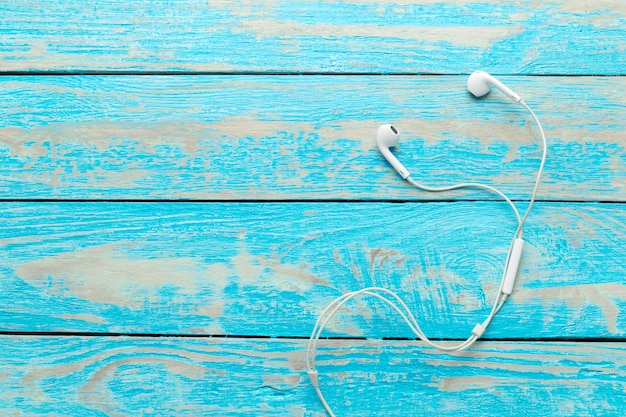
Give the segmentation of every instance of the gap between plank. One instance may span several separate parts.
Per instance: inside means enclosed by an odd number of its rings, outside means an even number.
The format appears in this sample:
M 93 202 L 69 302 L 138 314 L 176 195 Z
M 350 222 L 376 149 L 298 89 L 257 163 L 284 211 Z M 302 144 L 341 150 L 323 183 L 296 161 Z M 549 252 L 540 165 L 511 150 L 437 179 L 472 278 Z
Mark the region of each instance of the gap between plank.
M 485 199 L 379 199 L 358 200 L 354 199 L 242 199 L 196 199 L 192 200 L 188 199 L 84 199 L 58 198 L 28 198 L 20 199 L 0 198 L 0 203 L 185 203 L 189 204 L 196 203 L 241 203 L 246 204 L 269 203 L 273 204 L 280 203 L 389 203 L 393 204 L 412 203 L 446 203 L 469 202 L 497 202 L 502 200 L 495 199 L 491 200 Z M 540 203 L 601 204 L 626 204 L 626 201 L 614 200 L 571 200 L 549 199 L 536 199 L 535 202 Z M 529 199 L 510 199 L 515 203 L 528 203 Z
M 21 331 L 17 332 L 5 331 L 0 331 L 0 336 L 65 337 L 109 337 L 114 338 L 118 337 L 131 338 L 174 338 L 189 339 L 193 338 L 202 339 L 264 339 L 287 340 L 308 340 L 309 336 L 285 336 L 210 334 L 142 333 L 89 332 L 29 332 Z M 626 337 L 583 337 L 579 338 L 543 337 L 534 338 L 482 338 L 478 341 L 487 342 L 552 342 L 581 343 L 585 342 L 592 343 L 607 343 L 626 342 Z M 421 341 L 417 338 L 395 337 L 372 338 L 362 337 L 323 337 L 319 340 L 369 341 Z M 435 339 L 440 342 L 458 342 L 462 339 L 447 338 Z
M 446 73 L 430 72 L 393 72 L 385 73 L 363 72 L 323 72 L 301 71 L 297 72 L 281 71 L 165 71 L 118 71 L 87 70 L 83 71 L 0 71 L 0 76 L 97 76 L 332 76 L 358 76 L 389 77 L 397 76 L 446 77 L 465 76 L 469 73 L 455 72 Z M 506 73 L 491 73 L 495 76 L 528 77 L 570 77 L 574 78 L 589 77 L 624 77 L 624 74 L 579 74 L 557 73 L 518 74 Z

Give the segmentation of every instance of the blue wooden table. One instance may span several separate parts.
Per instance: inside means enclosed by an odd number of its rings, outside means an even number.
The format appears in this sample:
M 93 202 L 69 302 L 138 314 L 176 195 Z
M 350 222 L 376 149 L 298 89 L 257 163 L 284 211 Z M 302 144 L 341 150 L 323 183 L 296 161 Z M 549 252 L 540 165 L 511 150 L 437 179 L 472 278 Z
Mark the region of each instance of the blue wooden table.
M 522 211 L 528 203 L 541 152 L 538 131 L 528 114 L 496 91 L 479 101 L 465 91 L 466 75 L 477 69 L 489 71 L 523 96 L 543 122 L 550 148 L 537 202 L 525 228 L 526 244 L 514 292 L 477 345 L 462 353 L 441 353 L 419 342 L 388 306 L 368 298 L 349 303 L 324 333 L 318 357 L 320 385 L 339 416 L 625 416 L 626 407 L 626 8 L 621 0 L 481 1 L 352 1 L 58 0 L 36 3 L 20 0 L 3 0 L 0 7 L 0 412 L 2 416 L 325 416 L 306 373 L 305 352 L 308 337 L 323 307 L 341 294 L 374 285 L 396 290 L 416 315 L 426 334 L 435 339 L 462 340 L 491 308 L 515 223 L 505 202 L 480 190 L 439 194 L 422 193 L 401 180 L 375 148 L 378 125 L 392 122 L 402 130 L 402 146 L 395 152 L 418 180 L 432 186 L 477 181 L 501 188 Z

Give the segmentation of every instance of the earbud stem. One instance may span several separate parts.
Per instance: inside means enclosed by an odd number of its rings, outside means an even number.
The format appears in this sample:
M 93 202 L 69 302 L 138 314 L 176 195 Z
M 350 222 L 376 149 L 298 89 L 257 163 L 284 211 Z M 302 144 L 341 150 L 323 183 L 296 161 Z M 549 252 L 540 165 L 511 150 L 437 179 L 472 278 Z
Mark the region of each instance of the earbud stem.
M 403 179 L 405 179 L 410 176 L 409 172 L 395 157 L 388 148 L 381 148 L 380 150 L 382 154 Z
M 493 76 L 489 76 L 489 82 L 495 87 L 508 97 L 513 101 L 517 103 L 519 103 L 522 99 L 521 97 L 512 90 L 506 86 Z

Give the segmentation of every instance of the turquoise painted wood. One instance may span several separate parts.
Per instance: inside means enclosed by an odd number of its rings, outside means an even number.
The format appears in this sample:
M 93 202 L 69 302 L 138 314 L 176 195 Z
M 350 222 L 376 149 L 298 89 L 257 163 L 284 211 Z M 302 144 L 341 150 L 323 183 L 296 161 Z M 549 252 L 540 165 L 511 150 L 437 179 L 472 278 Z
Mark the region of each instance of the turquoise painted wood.
M 538 203 L 526 226 L 526 246 L 515 291 L 480 343 L 460 355 L 436 352 L 415 341 L 387 308 L 367 298 L 351 304 L 324 335 L 345 338 L 323 340 L 318 361 L 322 386 L 338 416 L 626 416 L 626 209 L 626 115 L 625 84 L 626 15 L 622 0 L 494 1 L 490 0 L 348 1 L 147 0 L 52 0 L 41 3 L 4 0 L 0 10 L 0 416 L 325 416 L 304 369 L 306 339 L 324 305 L 340 294 L 374 284 L 400 291 L 432 337 L 461 339 L 488 311 L 514 222 L 505 204 L 481 192 L 434 196 L 409 188 L 377 153 L 374 138 L 379 123 L 392 122 L 402 130 L 403 142 L 397 154 L 417 178 L 429 184 L 478 181 L 498 186 L 525 208 L 539 156 L 537 131 L 525 112 L 496 93 L 477 101 L 465 91 L 466 74 L 477 68 L 493 72 L 523 96 L 543 120 L 551 147 Z
M 3 255 L 2 278 L 0 329 L 6 331 L 137 333 L 142 334 L 187 334 L 308 337 L 322 308 L 340 294 L 369 286 L 389 287 L 401 293 L 430 336 L 465 338 L 476 323 L 485 319 L 499 284 L 508 245 L 517 222 L 505 203 L 476 202 L 395 204 L 377 203 L 47 203 L 5 203 L 0 205 Z M 621 204 L 538 203 L 529 220 L 525 235 L 527 243 L 515 292 L 485 337 L 510 339 L 623 337 L 626 333 L 625 247 L 615 243 L 626 241 L 626 212 Z M 345 316 L 329 325 L 329 335 L 379 337 L 413 337 L 404 324 L 392 311 L 372 299 L 348 305 Z
M 212 416 L 325 416 L 308 379 L 302 359 L 306 342 L 301 340 L 239 339 L 68 337 L 63 338 L 2 336 L 0 340 L 0 374 L 3 380 L 0 400 L 7 415 L 47 416 L 51 415 L 78 415 L 88 417 L 140 415 Z M 458 354 L 434 352 L 415 342 L 333 341 L 322 349 L 319 362 L 322 386 L 338 415 L 363 417 L 384 415 L 403 416 L 418 415 L 496 417 L 508 415 L 590 416 L 619 416 L 625 413 L 626 370 L 624 345 L 616 343 L 483 343 L 474 351 Z
M 586 1 L 556 0 L 547 2 L 475 0 L 449 1 L 310 1 L 273 1 L 269 3 L 241 0 L 210 1 L 202 0 L 170 1 L 119 0 L 104 2 L 93 0 L 54 0 L 38 3 L 16 0 L 5 0 L 0 7 L 0 57 L 2 71 L 138 71 L 172 71 L 182 73 L 190 71 L 328 73 L 466 73 L 480 67 L 501 74 L 580 74 L 625 75 L 626 18 L 621 0 Z
M 474 181 L 494 184 L 515 199 L 528 199 L 539 161 L 540 150 L 537 130 L 526 111 L 496 93 L 483 100 L 474 100 L 465 89 L 466 76 L 451 77 L 249 76 L 98 76 L 28 77 L 1 77 L 0 82 L 0 178 L 0 197 L 7 198 L 268 200 L 299 199 L 493 199 L 492 195 L 458 193 L 436 194 L 417 192 L 400 179 L 381 156 L 375 145 L 375 132 L 380 123 L 393 122 L 404 133 L 398 156 L 419 180 L 432 184 Z M 581 77 L 505 77 L 540 115 L 549 140 L 549 156 L 539 198 L 555 200 L 626 201 L 626 102 L 622 93 L 626 86 L 623 78 Z

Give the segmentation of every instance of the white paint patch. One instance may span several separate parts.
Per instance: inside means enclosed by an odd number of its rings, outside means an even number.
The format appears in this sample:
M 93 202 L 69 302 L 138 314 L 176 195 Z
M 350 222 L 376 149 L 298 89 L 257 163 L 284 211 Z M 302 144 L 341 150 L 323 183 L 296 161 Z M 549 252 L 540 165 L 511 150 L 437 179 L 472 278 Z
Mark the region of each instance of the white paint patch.
M 23 264 L 17 268 L 16 275 L 35 287 L 45 289 L 51 294 L 64 296 L 69 295 L 97 303 L 112 304 L 138 310 L 149 303 L 160 301 L 159 290 L 166 285 L 174 287 L 177 296 L 185 297 L 198 292 L 197 282 L 202 279 L 206 280 L 206 272 L 195 259 L 182 257 L 174 258 L 157 258 L 135 257 L 130 254 L 126 244 L 106 244 L 50 256 Z
M 326 39 L 333 38 L 369 38 L 413 40 L 418 44 L 424 42 L 444 42 L 452 45 L 472 47 L 484 49 L 488 48 L 496 42 L 518 34 L 525 29 L 521 26 L 482 26 L 478 27 L 462 26 L 447 26 L 443 27 L 431 26 L 412 27 L 408 26 L 394 26 L 392 33 L 388 27 L 372 25 L 362 25 L 305 24 L 292 21 L 280 21 L 265 19 L 252 19 L 242 21 L 240 27 L 235 29 L 257 34 L 257 38 L 279 38 L 304 36 L 319 37 Z
M 515 295 L 512 299 L 517 303 L 523 304 L 531 300 L 539 300 L 553 306 L 555 302 L 561 302 L 567 304 L 571 309 L 580 311 L 587 306 L 591 305 L 600 309 L 604 315 L 604 320 L 608 329 L 612 334 L 616 334 L 625 330 L 622 322 L 618 330 L 617 320 L 619 313 L 619 308 L 615 301 L 618 300 L 626 300 L 626 286 L 621 283 L 602 283 L 598 284 L 584 284 L 546 288 L 542 288 L 532 289 L 522 288 L 516 291 Z M 598 323 L 603 321 L 597 318 Z
M 110 324 L 107 320 L 101 317 L 85 314 L 65 314 L 60 316 L 60 318 L 68 320 L 74 320 L 92 323 L 103 324 Z

